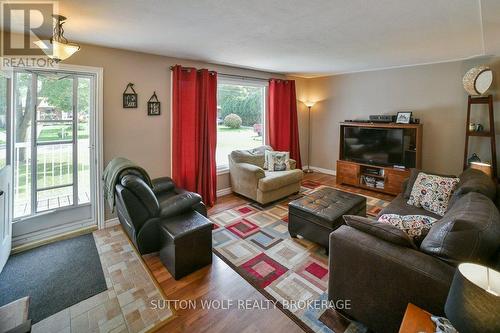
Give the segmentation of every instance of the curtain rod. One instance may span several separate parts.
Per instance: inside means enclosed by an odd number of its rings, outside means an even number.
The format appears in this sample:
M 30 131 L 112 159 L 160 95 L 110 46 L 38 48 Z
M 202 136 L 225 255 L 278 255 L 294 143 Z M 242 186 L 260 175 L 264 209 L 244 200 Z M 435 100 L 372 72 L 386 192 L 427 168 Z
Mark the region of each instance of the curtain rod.
M 263 78 L 248 76 L 240 75 L 221 73 L 222 72 L 217 72 L 218 75 L 221 76 L 236 78 L 242 79 L 245 80 L 251 80 L 266 81 L 266 82 L 270 80 L 268 79 Z M 182 70 L 195 70 L 195 68 L 186 67 L 182 67 Z M 175 66 L 170 66 L 171 71 Z M 209 71 L 212 72 L 216 72 L 214 71 Z
M 233 78 L 237 78 L 245 80 L 245 79 L 248 80 L 266 81 L 267 82 L 270 80 L 268 79 L 255 77 L 249 76 L 235 75 L 233 74 L 217 73 L 221 76 Z

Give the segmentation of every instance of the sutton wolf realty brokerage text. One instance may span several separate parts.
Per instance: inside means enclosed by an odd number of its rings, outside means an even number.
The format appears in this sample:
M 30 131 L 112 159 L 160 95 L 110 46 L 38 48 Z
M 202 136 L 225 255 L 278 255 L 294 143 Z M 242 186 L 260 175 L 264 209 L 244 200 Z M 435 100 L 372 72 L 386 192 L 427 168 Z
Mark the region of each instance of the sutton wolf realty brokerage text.
M 351 308 L 351 304 L 350 300 L 339 300 L 335 301 L 321 300 L 283 300 L 280 302 L 272 300 L 235 300 L 231 299 L 213 300 L 158 300 L 151 300 L 150 305 L 152 309 L 166 309 L 173 305 L 173 308 L 182 310 L 191 309 L 218 310 L 227 310 L 231 309 L 246 310 L 268 310 L 280 307 L 287 310 L 294 311 L 305 309 L 312 310 L 321 310 L 330 308 L 338 310 Z

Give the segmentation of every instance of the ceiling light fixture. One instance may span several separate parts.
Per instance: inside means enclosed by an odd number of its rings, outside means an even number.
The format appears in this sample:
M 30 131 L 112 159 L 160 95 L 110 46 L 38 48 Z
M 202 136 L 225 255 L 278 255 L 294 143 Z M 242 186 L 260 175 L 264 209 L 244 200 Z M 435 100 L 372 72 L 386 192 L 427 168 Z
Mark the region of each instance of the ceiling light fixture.
M 76 52 L 80 50 L 80 46 L 77 44 L 68 42 L 68 41 L 64 36 L 64 32 L 63 25 L 66 21 L 66 17 L 59 15 L 53 15 L 53 18 L 56 20 L 53 35 L 50 40 L 41 40 L 34 42 L 48 57 L 58 62 L 66 59 L 73 55 Z

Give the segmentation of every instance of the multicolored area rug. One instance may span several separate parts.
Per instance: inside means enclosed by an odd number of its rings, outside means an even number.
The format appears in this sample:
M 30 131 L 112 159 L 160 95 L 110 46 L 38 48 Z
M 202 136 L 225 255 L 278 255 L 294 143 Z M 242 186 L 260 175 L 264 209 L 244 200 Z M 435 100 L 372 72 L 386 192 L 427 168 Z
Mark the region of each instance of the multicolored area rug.
M 328 259 L 323 248 L 316 244 L 301 238 L 292 239 L 288 232 L 288 205 L 290 201 L 324 187 L 321 183 L 310 181 L 304 181 L 300 193 L 268 207 L 263 207 L 254 203 L 247 204 L 212 215 L 210 218 L 214 224 L 213 239 L 214 252 L 257 289 L 305 330 L 311 332 L 333 332 L 333 328 L 329 327 L 325 318 L 327 309 L 326 304 L 328 297 Z M 367 211 L 369 215 L 375 215 L 389 202 L 371 197 L 367 197 Z M 353 321 L 344 332 L 365 332 L 364 326 Z

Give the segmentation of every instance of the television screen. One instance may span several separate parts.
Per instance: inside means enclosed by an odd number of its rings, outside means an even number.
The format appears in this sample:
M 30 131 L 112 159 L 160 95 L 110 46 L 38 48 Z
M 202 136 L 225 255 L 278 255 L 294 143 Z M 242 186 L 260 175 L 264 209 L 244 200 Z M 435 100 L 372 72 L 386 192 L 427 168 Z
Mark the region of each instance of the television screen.
M 384 166 L 405 165 L 404 154 L 404 144 L 403 129 L 379 128 L 353 127 L 344 127 L 343 160 Z

